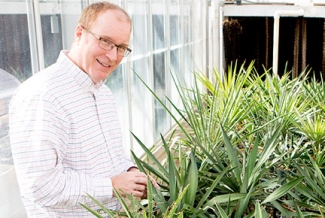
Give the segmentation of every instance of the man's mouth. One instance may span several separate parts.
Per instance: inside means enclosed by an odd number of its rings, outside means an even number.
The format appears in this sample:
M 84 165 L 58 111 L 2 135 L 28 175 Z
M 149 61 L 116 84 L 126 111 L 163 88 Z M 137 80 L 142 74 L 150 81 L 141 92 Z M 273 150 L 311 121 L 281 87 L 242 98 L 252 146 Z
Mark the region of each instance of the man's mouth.
M 98 63 L 105 67 L 107 67 L 107 68 L 111 66 L 109 65 L 104 63 L 99 61 L 100 60 L 96 59 Z

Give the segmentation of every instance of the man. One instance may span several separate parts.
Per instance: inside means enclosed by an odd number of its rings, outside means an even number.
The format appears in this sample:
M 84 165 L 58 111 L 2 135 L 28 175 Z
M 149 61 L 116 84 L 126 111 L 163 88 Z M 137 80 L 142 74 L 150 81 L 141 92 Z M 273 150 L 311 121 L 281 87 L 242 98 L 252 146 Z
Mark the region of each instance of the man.
M 131 30 L 131 19 L 124 10 L 113 4 L 105 2 L 91 4 L 82 12 L 75 31 L 74 38 L 70 51 L 62 51 L 59 56 L 57 62 L 48 68 L 36 74 L 21 85 L 12 100 L 10 108 L 10 138 L 14 162 L 23 202 L 25 206 L 29 217 L 70 217 L 77 218 L 93 216 L 78 203 L 82 203 L 96 209 L 95 204 L 87 197 L 86 192 L 110 209 L 119 210 L 120 204 L 114 193 L 114 189 L 126 194 L 132 194 L 137 197 L 142 197 L 146 194 L 147 176 L 139 171 L 125 155 L 122 146 L 122 138 L 116 109 L 112 93 L 104 83 L 107 78 L 130 51 L 128 47 Z M 153 181 L 154 186 L 158 187 L 157 182 Z

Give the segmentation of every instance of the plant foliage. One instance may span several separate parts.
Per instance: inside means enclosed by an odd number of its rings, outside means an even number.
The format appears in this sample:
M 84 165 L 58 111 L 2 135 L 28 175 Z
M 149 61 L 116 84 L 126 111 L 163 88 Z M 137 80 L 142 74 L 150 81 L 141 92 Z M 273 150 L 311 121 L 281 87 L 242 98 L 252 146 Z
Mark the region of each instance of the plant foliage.
M 325 108 L 324 103 L 325 89 L 323 80 L 319 81 L 305 73 L 300 77 L 292 79 L 289 72 L 280 78 L 274 77 L 268 70 L 261 75 L 256 72 L 253 62 L 246 67 L 229 66 L 227 74 L 223 78 L 215 69 L 213 82 L 202 73 L 195 71 L 193 88 L 182 88 L 181 79 L 171 74 L 182 103 L 180 109 L 167 97 L 161 99 L 138 77 L 168 113 L 177 125 L 177 130 L 168 139 L 161 135 L 161 145 L 165 153 L 165 161 L 158 160 L 152 150 L 147 148 L 137 136 L 133 135 L 145 153 L 145 158 L 141 159 L 133 153 L 133 157 L 139 169 L 156 179 L 162 187 L 159 191 L 148 182 L 148 199 L 140 201 L 130 196 L 126 199 L 118 195 L 123 207 L 123 213 L 104 209 L 101 204 L 90 196 L 93 201 L 97 203 L 100 209 L 110 216 L 141 217 L 303 217 L 322 217 L 325 212 L 325 157 L 324 153 L 325 127 L 324 117 Z M 102 217 L 95 210 L 82 205 L 98 217 Z

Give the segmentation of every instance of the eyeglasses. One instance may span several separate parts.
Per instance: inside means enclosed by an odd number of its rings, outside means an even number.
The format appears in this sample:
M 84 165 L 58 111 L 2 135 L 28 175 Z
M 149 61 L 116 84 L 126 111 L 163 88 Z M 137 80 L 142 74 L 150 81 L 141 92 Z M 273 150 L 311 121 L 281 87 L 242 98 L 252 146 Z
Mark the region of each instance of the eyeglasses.
M 95 34 L 89 30 L 82 26 L 81 27 L 89 33 L 96 37 L 97 38 L 99 42 L 98 45 L 99 47 L 108 51 L 112 50 L 115 46 L 117 49 L 117 54 L 121 56 L 126 57 L 132 50 L 129 48 L 119 45 L 116 44 L 112 42 L 107 39 L 101 37 Z

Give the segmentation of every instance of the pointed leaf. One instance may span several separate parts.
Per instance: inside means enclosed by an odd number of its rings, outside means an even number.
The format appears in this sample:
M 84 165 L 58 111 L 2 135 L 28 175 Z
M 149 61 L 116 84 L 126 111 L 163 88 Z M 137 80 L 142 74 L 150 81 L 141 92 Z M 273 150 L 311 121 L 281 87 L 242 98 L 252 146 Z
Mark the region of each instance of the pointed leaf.
M 267 197 L 262 203 L 263 204 L 267 203 L 268 202 L 274 201 L 278 199 L 284 195 L 290 190 L 300 183 L 303 179 L 305 177 L 298 177 L 300 178 L 295 179 L 284 185 L 279 188 L 272 193 L 268 196 Z

